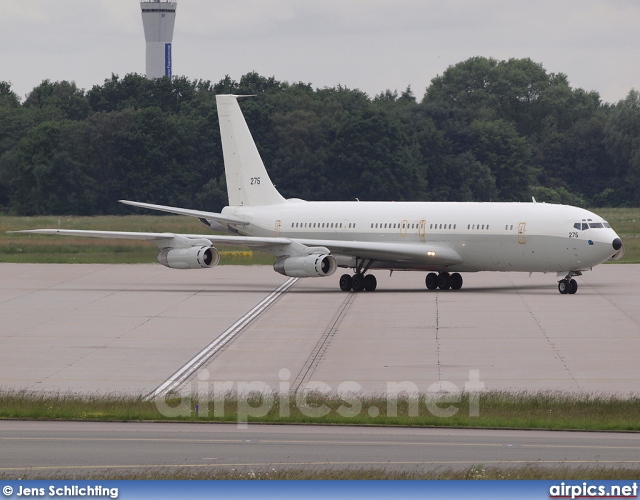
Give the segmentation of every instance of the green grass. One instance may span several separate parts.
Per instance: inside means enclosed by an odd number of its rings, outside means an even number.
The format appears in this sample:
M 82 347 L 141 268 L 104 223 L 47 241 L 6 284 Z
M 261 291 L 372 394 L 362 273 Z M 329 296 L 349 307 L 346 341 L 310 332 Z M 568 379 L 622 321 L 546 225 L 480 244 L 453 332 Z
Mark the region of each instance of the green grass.
M 154 263 L 158 252 L 152 243 L 139 241 L 117 240 L 109 240 L 55 236 L 6 234 L 9 230 L 51 228 L 148 232 L 164 232 L 206 234 L 212 234 L 209 228 L 192 217 L 174 216 L 151 216 L 47 217 L 20 217 L 0 216 L 0 262 L 31 263 Z M 628 208 L 620 209 L 605 208 L 591 210 L 607 219 L 623 240 L 625 247 L 625 257 L 618 263 L 640 263 L 640 208 Z M 257 264 L 272 265 L 275 259 L 271 254 L 254 250 L 252 258 L 222 255 L 221 264 Z M 219 247 L 222 251 L 247 250 L 241 247 Z
M 515 467 L 486 466 L 479 464 L 461 470 L 447 469 L 423 470 L 413 467 L 409 470 L 391 471 L 384 468 L 365 468 L 351 467 L 335 468 L 303 467 L 286 467 L 272 466 L 260 468 L 239 467 L 229 468 L 222 468 L 211 465 L 125 469 L 79 470 L 75 471 L 63 470 L 39 470 L 29 469 L 0 472 L 0 480 L 43 480 L 159 480 L 163 479 L 174 480 L 620 480 L 636 480 L 640 474 L 640 468 L 574 467 L 567 466 L 545 467 L 534 464 Z
M 477 417 L 469 409 L 473 401 L 468 394 L 462 394 L 460 402 L 448 403 L 431 401 L 429 407 L 425 401 L 425 395 L 421 395 L 417 403 L 406 397 L 399 397 L 396 410 L 393 402 L 382 396 L 365 396 L 354 395 L 346 398 L 310 393 L 299 407 L 294 397 L 275 395 L 269 400 L 256 393 L 239 398 L 233 393 L 211 396 L 209 402 L 190 398 L 169 397 L 159 406 L 155 401 L 147 401 L 141 396 L 119 395 L 85 395 L 8 390 L 0 390 L 0 418 L 120 421 L 257 422 L 268 423 L 466 427 L 489 428 L 511 428 L 628 431 L 640 431 L 640 396 L 629 397 L 575 394 L 558 392 L 517 392 L 489 391 L 481 393 Z M 326 410 L 323 416 L 310 415 L 312 411 L 321 407 Z M 452 407 L 451 416 L 444 416 L 439 409 Z M 376 408 L 376 416 L 371 418 L 369 408 Z

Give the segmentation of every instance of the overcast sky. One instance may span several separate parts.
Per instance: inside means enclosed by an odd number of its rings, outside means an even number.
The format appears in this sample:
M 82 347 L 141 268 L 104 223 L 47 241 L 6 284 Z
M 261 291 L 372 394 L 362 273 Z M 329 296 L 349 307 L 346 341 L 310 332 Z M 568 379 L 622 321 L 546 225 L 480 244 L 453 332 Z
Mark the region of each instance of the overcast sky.
M 282 81 L 311 83 L 315 87 L 342 85 L 366 91 L 371 97 L 387 89 L 403 91 L 409 84 L 419 100 L 432 79 L 448 67 L 475 55 L 504 59 L 528 57 L 542 64 L 548 72 L 567 74 L 572 86 L 598 91 L 605 102 L 618 102 L 633 88 L 640 89 L 640 0 L 495 0 L 473 1 L 439 0 L 273 0 L 178 0 L 173 46 L 173 74 L 217 82 L 227 74 L 236 80 L 251 70 Z M 11 81 L 14 91 L 22 98 L 44 79 L 75 81 L 80 88 L 89 89 L 113 74 L 145 73 L 145 44 L 138 0 L 0 0 L 0 80 Z

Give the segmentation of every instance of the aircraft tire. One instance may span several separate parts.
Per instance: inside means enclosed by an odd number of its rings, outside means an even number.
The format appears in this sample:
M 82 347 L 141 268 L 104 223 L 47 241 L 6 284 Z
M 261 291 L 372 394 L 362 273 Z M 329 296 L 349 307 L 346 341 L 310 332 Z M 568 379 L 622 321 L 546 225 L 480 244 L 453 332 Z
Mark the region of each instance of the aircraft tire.
M 347 292 L 351 290 L 352 286 L 352 280 L 351 276 L 347 274 L 343 274 L 340 278 L 339 283 L 340 289 L 343 291 Z
M 427 289 L 432 290 L 433 290 L 437 289 L 438 285 L 438 275 L 435 273 L 430 273 L 425 277 L 425 282 Z
M 575 279 L 571 279 L 569 283 L 570 283 L 570 288 L 568 293 L 570 294 L 574 294 L 577 292 L 578 288 L 578 284 L 576 280 Z
M 354 292 L 359 292 L 364 290 L 365 286 L 365 280 L 363 275 L 361 274 L 355 274 L 352 279 L 352 288 Z
M 438 274 L 438 288 L 442 290 L 447 290 L 452 287 L 451 286 L 451 278 L 449 274 L 450 273 L 445 272 Z
M 374 275 L 369 274 L 364 277 L 364 289 L 367 291 L 375 291 L 377 287 L 377 280 Z
M 558 281 L 558 289 L 561 294 L 565 294 L 569 293 L 571 287 L 570 282 L 569 280 L 565 279 Z
M 463 280 L 462 276 L 458 273 L 453 273 L 451 276 L 451 289 L 453 290 L 457 290 L 461 289 L 463 284 Z

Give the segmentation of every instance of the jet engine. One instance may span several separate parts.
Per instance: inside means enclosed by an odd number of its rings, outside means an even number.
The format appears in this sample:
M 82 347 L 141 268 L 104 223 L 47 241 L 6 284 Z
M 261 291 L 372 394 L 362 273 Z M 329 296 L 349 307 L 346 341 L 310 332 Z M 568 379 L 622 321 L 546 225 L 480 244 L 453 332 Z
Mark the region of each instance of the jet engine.
M 167 248 L 161 251 L 157 258 L 159 263 L 167 267 L 174 269 L 191 269 L 210 268 L 216 266 L 220 260 L 220 255 L 216 247 L 198 246 L 188 248 Z
M 305 256 L 297 256 L 281 258 L 274 265 L 274 270 L 281 274 L 291 277 L 319 277 L 330 276 L 336 271 L 337 267 L 336 260 L 332 255 L 322 254 L 313 254 Z

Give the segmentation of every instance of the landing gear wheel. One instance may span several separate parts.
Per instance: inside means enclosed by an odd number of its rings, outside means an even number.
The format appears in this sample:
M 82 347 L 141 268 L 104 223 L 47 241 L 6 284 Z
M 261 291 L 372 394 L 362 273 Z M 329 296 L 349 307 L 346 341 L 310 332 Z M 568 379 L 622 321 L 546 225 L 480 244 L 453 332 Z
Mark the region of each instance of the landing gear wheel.
M 570 292 L 571 286 L 570 281 L 567 279 L 563 279 L 558 282 L 558 289 L 561 294 L 566 294 Z M 576 289 L 577 291 L 577 286 Z
M 354 292 L 359 292 L 365 289 L 365 279 L 363 275 L 361 274 L 355 274 L 352 279 L 352 288 Z
M 375 290 L 377 286 L 377 280 L 374 275 L 369 274 L 364 277 L 364 287 L 366 291 L 375 291 Z
M 460 290 L 463 284 L 463 280 L 462 276 L 458 273 L 453 273 L 451 276 L 451 289 L 454 290 Z
M 341 290 L 346 292 L 351 290 L 352 286 L 352 280 L 351 276 L 347 274 L 343 274 L 340 278 L 339 284 Z
M 450 273 L 445 272 L 438 274 L 438 287 L 442 290 L 446 290 L 450 288 L 451 286 L 451 278 L 449 274 Z
M 569 294 L 574 294 L 577 292 L 578 288 L 578 284 L 576 280 L 574 279 L 572 279 L 569 281 L 570 285 Z
M 435 290 L 438 286 L 438 275 L 435 273 L 429 273 L 426 277 L 425 282 L 427 289 L 431 290 Z

